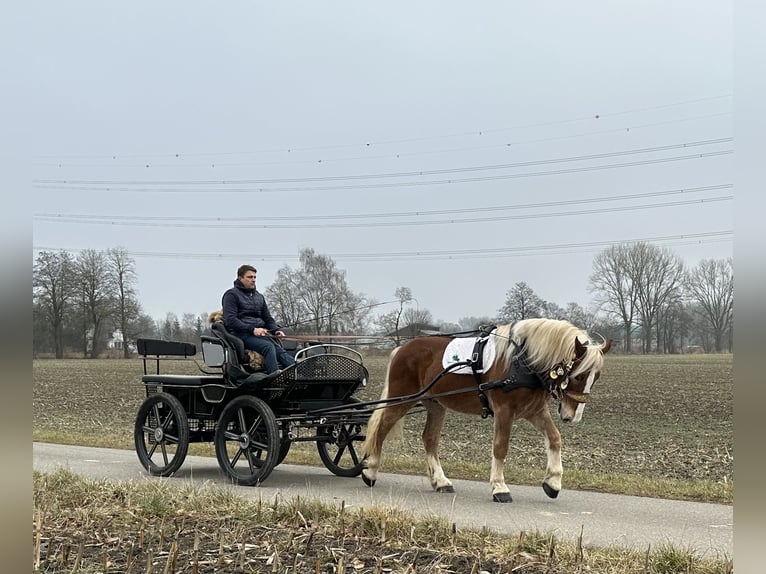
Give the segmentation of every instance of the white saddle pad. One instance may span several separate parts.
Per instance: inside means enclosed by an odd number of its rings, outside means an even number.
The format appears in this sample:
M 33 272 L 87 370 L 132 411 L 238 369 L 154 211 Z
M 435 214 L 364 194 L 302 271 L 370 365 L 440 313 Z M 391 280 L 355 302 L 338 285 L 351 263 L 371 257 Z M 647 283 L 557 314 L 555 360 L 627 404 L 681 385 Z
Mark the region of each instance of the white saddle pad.
M 480 338 L 474 337 L 462 337 L 452 339 L 445 349 L 442 359 L 442 365 L 445 369 L 451 365 L 471 359 L 476 342 Z M 490 337 L 484 346 L 482 357 L 483 359 L 482 368 L 476 371 L 482 373 L 490 369 L 495 359 L 496 351 L 493 337 Z M 462 374 L 472 374 L 473 372 L 470 365 L 465 365 L 451 371 L 451 373 Z

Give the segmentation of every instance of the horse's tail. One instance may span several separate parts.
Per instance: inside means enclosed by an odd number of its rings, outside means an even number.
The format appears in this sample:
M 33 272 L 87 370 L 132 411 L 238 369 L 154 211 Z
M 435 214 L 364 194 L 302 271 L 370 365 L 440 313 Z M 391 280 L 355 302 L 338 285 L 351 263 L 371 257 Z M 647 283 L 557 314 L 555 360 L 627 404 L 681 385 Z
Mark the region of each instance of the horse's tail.
M 368 445 L 372 445 L 377 436 L 380 422 L 386 406 L 377 406 L 367 424 L 365 441 L 363 444 L 362 449 L 366 456 L 369 453 Z M 382 392 L 380 398 L 385 399 L 389 398 L 389 377 L 392 363 L 395 355 L 400 347 L 396 347 L 390 354 L 385 376 Z M 392 438 L 400 438 L 403 434 L 403 417 L 394 426 L 389 432 L 388 436 L 392 436 Z

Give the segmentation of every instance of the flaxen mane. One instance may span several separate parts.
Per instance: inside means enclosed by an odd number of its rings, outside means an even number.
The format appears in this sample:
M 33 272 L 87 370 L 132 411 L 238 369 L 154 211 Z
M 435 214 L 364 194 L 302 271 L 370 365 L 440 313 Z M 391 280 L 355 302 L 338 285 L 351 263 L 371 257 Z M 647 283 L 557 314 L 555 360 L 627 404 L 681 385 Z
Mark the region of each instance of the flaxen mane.
M 535 370 L 544 371 L 562 361 L 567 361 L 574 357 L 575 337 L 587 347 L 586 353 L 572 375 L 576 376 L 581 373 L 595 369 L 601 370 L 603 363 L 602 345 L 597 345 L 592 342 L 587 332 L 566 321 L 550 319 L 537 319 L 533 320 L 523 320 L 511 325 L 500 325 L 495 332 L 494 339 L 498 356 L 508 366 L 517 348 L 526 342 L 527 356 L 530 364 Z

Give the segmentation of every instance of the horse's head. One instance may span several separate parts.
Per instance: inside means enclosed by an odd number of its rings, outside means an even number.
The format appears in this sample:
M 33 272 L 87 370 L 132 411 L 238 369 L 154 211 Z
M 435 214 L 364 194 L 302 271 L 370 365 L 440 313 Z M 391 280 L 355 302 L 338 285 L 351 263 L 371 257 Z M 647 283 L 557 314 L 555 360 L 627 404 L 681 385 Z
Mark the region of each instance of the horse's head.
M 610 350 L 612 342 L 611 338 L 599 345 L 589 341 L 581 342 L 579 338 L 575 336 L 574 357 L 570 367 L 566 365 L 549 373 L 552 391 L 559 400 L 558 412 L 562 422 L 577 422 L 581 420 L 586 401 L 593 385 L 599 380 L 603 364 L 603 355 Z

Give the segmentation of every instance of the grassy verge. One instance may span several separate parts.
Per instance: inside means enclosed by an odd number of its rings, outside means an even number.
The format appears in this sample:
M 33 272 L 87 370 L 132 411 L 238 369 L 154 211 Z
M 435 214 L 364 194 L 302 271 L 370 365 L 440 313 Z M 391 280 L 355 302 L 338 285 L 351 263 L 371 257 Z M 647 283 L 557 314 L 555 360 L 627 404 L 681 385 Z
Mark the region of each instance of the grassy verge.
M 172 481 L 154 481 L 137 484 L 86 480 L 62 469 L 50 474 L 34 473 L 33 571 L 41 573 L 262 572 L 335 572 L 376 573 L 515 572 L 525 574 L 577 572 L 727 574 L 734 571 L 730 556 L 702 556 L 692 550 L 665 545 L 640 551 L 584 547 L 581 540 L 571 544 L 546 533 L 522 531 L 509 538 L 488 530 L 462 530 L 438 516 L 419 519 L 399 509 L 383 506 L 359 511 L 306 499 L 248 500 L 235 496 L 231 490 L 213 486 L 174 486 Z

